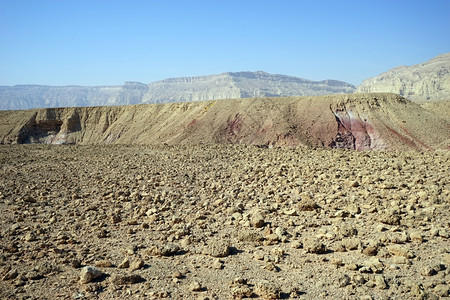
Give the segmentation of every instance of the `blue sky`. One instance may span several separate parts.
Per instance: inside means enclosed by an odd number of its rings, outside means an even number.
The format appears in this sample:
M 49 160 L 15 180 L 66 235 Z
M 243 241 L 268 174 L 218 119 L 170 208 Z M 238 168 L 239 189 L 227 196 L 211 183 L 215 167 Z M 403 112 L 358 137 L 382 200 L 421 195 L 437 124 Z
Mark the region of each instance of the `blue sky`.
M 173 77 L 209 75 L 232 71 L 253 71 L 262 70 L 270 73 L 285 74 L 313 80 L 336 79 L 358 85 L 361 81 L 399 65 L 412 65 L 427 61 L 433 57 L 450 51 L 450 0 L 406 1 L 401 0 L 317 1 L 234 0 L 220 1 L 122 0 L 75 0 L 0 0 L 0 85 L 31 84 L 60 85 L 117 85 L 129 81 L 150 82 Z

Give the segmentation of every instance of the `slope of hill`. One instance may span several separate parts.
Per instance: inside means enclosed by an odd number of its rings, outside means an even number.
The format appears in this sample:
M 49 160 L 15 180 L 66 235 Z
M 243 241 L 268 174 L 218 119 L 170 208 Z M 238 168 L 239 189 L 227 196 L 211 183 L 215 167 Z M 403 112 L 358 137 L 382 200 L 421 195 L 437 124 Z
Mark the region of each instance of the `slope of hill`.
M 21 85 L 9 87 L 0 87 L 0 110 L 11 110 L 36 108 L 123 105 L 147 103 L 186 102 L 223 99 L 258 97 L 298 96 L 310 96 L 339 93 L 351 93 L 355 91 L 355 87 L 344 82 L 332 80 L 318 81 L 313 81 L 290 76 L 269 74 L 264 72 L 250 72 L 226 73 L 216 75 L 193 77 L 173 78 L 146 84 L 135 82 L 127 82 L 121 86 L 97 86 L 93 87 L 71 86 L 60 87 L 33 85 Z
M 445 119 L 449 122 L 450 122 L 450 100 L 446 100 L 448 101 L 440 101 L 426 102 L 421 104 L 421 107 L 434 113 L 438 116 Z
M 359 150 L 382 149 L 449 149 L 449 122 L 422 108 L 418 105 L 394 94 L 347 94 L 311 97 L 255 98 L 218 101 L 102 107 L 40 109 L 24 111 L 0 111 L 0 142 L 7 143 L 140 144 L 199 144 L 228 143 L 267 146 L 290 146 L 305 145 L 317 147 L 354 149 Z
M 422 102 L 432 100 L 446 100 L 450 99 L 450 53 L 446 53 L 438 56 L 424 63 L 411 66 L 400 66 L 383 73 L 375 77 L 366 80 L 357 88 L 357 92 L 363 93 L 378 92 L 387 92 L 399 94 L 413 101 Z

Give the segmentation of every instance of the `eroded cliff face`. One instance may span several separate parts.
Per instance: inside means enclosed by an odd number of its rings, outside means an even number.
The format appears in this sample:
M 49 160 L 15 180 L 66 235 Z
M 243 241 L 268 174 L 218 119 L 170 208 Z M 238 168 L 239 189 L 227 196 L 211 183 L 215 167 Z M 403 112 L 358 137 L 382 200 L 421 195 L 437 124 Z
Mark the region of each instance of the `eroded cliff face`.
M 0 142 L 5 143 L 87 144 L 177 144 L 220 143 L 257 145 L 266 147 L 307 145 L 315 147 L 340 148 L 356 150 L 407 149 L 448 149 L 450 127 L 448 121 L 397 95 L 391 94 L 347 94 L 312 97 L 259 98 L 183 103 L 138 105 L 106 107 L 58 108 L 11 112 L 0 112 Z
M 377 76 L 366 80 L 358 87 L 356 92 L 364 93 L 383 92 L 397 93 L 413 101 L 422 102 L 433 100 L 450 100 L 450 52 L 436 57 L 424 63 L 411 66 L 402 66 L 392 69 Z
M 21 85 L 9 87 L 0 86 L 0 110 L 10 110 L 53 107 L 67 107 L 123 105 L 150 103 L 188 102 L 225 99 L 257 97 L 302 96 L 309 96 L 340 93 L 351 93 L 355 91 L 355 87 L 350 84 L 335 80 L 313 81 L 290 76 L 266 73 L 258 70 L 258 72 L 247 72 L 225 73 L 214 75 L 191 77 L 172 78 L 147 84 L 136 82 L 127 82 L 121 86 L 95 86 L 91 87 L 75 86 L 59 86 Z

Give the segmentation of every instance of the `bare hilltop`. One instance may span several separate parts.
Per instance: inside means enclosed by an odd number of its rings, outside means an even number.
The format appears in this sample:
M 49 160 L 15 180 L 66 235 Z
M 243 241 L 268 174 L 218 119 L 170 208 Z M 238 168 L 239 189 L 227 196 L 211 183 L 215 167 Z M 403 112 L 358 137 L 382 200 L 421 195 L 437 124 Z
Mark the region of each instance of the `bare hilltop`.
M 361 150 L 396 149 L 400 150 L 415 149 L 422 150 L 449 149 L 449 121 L 398 95 L 397 94 L 352 94 L 306 97 L 253 98 L 183 103 L 136 105 L 126 106 L 40 109 L 23 111 L 0 111 L 0 142 L 5 143 L 87 144 L 218 144 L 243 144 L 263 146 L 304 146 Z

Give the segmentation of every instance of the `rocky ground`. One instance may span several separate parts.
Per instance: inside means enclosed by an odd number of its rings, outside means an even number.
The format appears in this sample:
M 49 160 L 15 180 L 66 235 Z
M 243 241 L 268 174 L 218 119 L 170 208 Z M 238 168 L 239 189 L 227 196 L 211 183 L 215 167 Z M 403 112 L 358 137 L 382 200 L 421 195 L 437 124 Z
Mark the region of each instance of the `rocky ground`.
M 449 296 L 450 270 L 449 151 L 423 152 L 364 152 L 302 148 L 259 148 L 252 146 L 83 146 L 1 145 L 0 150 L 0 293 L 1 299 L 160 299 L 234 299 L 256 297 L 268 299 L 435 299 Z

